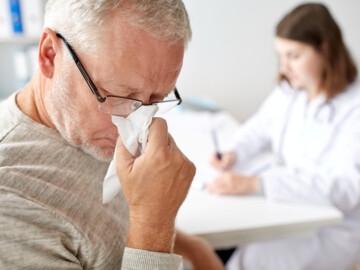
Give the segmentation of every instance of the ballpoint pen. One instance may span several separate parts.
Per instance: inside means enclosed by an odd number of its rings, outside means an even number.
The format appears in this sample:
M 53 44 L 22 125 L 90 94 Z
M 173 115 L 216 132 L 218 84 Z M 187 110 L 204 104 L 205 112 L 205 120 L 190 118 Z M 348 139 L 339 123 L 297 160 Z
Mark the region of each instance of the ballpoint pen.
M 222 159 L 222 155 L 220 151 L 218 142 L 216 133 L 214 129 L 211 130 L 211 131 L 214 145 L 216 154 L 218 160 L 221 160 Z

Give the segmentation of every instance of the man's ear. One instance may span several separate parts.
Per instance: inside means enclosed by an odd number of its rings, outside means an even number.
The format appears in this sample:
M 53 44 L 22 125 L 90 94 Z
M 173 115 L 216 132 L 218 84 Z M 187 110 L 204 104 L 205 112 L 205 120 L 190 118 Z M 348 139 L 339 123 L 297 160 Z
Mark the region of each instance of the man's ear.
M 61 43 L 59 39 L 56 35 L 54 31 L 48 28 L 46 28 L 43 32 L 40 40 L 39 47 L 39 67 L 41 72 L 44 76 L 48 78 L 52 78 L 54 73 L 55 67 L 55 58 L 57 54 L 60 54 L 61 50 Z

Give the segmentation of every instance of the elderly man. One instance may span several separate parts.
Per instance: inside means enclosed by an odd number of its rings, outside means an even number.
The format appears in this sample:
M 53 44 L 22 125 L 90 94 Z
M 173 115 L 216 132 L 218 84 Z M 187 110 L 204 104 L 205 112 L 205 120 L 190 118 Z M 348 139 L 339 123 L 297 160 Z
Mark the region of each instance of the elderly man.
M 184 49 L 191 35 L 190 25 L 182 0 L 48 0 L 45 14 L 45 26 L 39 45 L 39 68 L 30 83 L 22 90 L 1 103 L 0 158 L 0 269 L 180 269 L 182 262 L 181 257 L 172 252 L 181 254 L 192 262 L 195 269 L 222 269 L 220 261 L 204 241 L 178 232 L 176 238 L 174 225 L 177 211 L 185 198 L 195 172 L 194 166 L 179 150 L 167 130 L 166 122 L 158 117 L 154 119 L 149 129 L 148 141 L 144 154 L 136 158 L 128 152 L 111 120 L 111 115 L 129 115 L 142 105 L 159 104 L 166 97 L 175 94 L 173 105 L 178 104 L 180 97 L 175 85 L 182 66 Z M 121 181 L 122 192 L 108 204 L 102 204 L 102 183 L 116 145 L 116 171 Z

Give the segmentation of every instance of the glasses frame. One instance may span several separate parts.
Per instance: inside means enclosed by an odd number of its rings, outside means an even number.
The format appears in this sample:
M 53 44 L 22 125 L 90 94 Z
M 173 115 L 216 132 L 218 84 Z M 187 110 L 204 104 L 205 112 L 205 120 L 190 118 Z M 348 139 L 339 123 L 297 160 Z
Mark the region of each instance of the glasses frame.
M 144 105 L 151 105 L 160 103 L 173 102 L 174 100 L 157 101 L 150 104 L 145 104 L 140 100 L 124 97 L 113 95 L 108 95 L 104 97 L 100 94 L 97 88 L 91 79 L 89 75 L 76 54 L 69 43 L 61 34 L 57 33 L 56 32 L 56 36 L 62 40 L 66 46 L 72 57 L 76 65 L 83 77 L 92 92 L 96 98 L 100 103 L 104 103 L 108 97 L 111 97 L 124 99 L 136 101 L 141 102 L 141 106 L 140 105 L 137 109 L 140 107 Z M 176 106 L 180 105 L 182 102 L 182 100 L 179 93 L 177 89 L 177 87 L 175 87 L 173 91 L 174 91 L 175 96 L 179 103 Z

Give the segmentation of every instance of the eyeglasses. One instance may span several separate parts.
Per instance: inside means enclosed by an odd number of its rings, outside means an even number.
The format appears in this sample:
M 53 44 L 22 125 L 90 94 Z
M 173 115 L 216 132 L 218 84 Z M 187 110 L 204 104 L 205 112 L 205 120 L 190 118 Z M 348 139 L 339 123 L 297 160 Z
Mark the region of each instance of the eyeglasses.
M 153 102 L 149 104 L 145 104 L 140 100 L 134 99 L 118 96 L 113 95 L 101 96 L 97 88 L 72 48 L 65 38 L 61 34 L 57 33 L 56 36 L 63 40 L 73 59 L 80 72 L 85 80 L 91 91 L 95 96 L 99 102 L 98 109 L 102 112 L 112 115 L 123 116 L 127 116 L 142 106 L 152 105 L 156 105 L 158 108 L 157 115 L 164 113 L 170 110 L 176 106 L 181 104 L 182 100 L 180 96 L 176 87 L 174 89 L 164 100 L 158 101 Z

